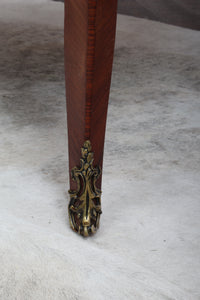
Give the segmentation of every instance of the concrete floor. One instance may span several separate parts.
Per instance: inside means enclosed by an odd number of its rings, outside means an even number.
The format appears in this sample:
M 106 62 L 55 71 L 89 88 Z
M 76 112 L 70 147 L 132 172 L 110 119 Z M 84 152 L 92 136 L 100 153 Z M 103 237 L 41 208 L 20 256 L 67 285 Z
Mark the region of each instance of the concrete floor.
M 68 168 L 63 56 L 63 4 L 44 0 L 31 1 L 1 0 L 0 5 L 0 57 L 0 213 L 0 300 L 54 299 L 94 299 L 196 300 L 200 299 L 200 169 L 200 54 L 200 33 L 195 31 L 126 16 L 118 16 L 117 38 L 106 137 L 104 166 L 101 228 L 95 236 L 89 239 L 84 239 L 74 234 L 69 227 L 67 213 Z

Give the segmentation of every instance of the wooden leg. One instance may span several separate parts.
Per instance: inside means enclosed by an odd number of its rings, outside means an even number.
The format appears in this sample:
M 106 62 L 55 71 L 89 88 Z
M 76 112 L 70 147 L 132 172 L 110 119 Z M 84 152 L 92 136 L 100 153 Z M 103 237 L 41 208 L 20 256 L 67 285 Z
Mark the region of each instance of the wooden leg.
M 101 212 L 101 202 L 100 197 L 104 141 L 105 133 L 107 110 L 111 78 L 115 37 L 116 23 L 117 0 L 65 0 L 65 58 L 67 113 L 68 125 L 69 161 L 70 179 L 70 191 L 69 218 L 72 229 L 82 235 L 87 236 L 95 232 L 99 225 L 99 219 Z

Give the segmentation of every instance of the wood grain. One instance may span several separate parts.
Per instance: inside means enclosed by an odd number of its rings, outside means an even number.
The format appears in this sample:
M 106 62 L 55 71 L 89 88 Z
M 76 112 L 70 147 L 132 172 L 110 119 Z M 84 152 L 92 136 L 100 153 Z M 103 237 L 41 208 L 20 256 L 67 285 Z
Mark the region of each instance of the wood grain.
M 104 141 L 108 103 L 112 69 L 115 35 L 116 23 L 117 0 L 80 0 L 65 0 L 65 59 L 66 81 L 67 114 L 68 122 L 69 158 L 69 169 L 80 165 L 80 150 L 85 140 L 90 139 L 94 155 L 94 165 L 99 165 L 102 169 Z M 70 179 L 70 188 L 75 190 L 76 184 Z M 97 183 L 97 187 L 101 189 L 101 176 Z

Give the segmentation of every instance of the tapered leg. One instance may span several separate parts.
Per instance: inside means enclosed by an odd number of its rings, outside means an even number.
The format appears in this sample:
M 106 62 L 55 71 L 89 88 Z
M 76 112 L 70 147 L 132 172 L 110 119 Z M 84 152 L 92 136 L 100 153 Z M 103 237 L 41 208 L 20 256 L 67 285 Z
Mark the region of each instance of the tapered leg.
M 71 226 L 73 230 L 84 236 L 87 236 L 95 232 L 99 225 L 99 219 L 101 212 L 101 185 L 104 141 L 105 133 L 107 110 L 109 95 L 113 58 L 116 24 L 117 0 L 65 0 L 65 58 L 67 113 L 68 125 L 69 161 L 70 179 L 70 193 L 69 216 Z

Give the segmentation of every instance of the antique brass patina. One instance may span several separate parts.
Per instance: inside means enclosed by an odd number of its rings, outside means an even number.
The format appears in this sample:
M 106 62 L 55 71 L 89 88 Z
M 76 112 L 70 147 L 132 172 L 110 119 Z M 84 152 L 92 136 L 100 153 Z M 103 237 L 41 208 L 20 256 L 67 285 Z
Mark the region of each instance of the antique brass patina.
M 84 145 L 81 149 L 82 158 L 80 160 L 81 164 L 81 168 L 75 167 L 72 169 L 71 174 L 72 178 L 77 182 L 77 191 L 69 191 L 70 197 L 70 202 L 68 207 L 69 215 L 69 219 L 71 227 L 74 231 L 85 237 L 95 233 L 99 226 L 99 221 L 101 212 L 101 191 L 96 188 L 95 183 L 101 173 L 100 167 L 93 167 L 93 152 L 91 152 L 91 144 L 88 139 L 84 144 Z

